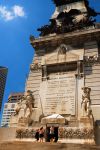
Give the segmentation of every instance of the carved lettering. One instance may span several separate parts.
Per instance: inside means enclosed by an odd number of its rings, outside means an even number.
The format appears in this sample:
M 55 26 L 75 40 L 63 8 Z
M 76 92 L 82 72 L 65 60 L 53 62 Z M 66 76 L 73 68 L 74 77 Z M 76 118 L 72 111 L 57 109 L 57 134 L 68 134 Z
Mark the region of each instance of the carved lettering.
M 75 75 L 73 74 L 69 74 L 63 75 L 64 74 L 60 75 L 60 77 L 59 79 L 57 75 L 54 80 L 54 78 L 53 78 L 50 80 L 48 80 L 48 88 L 46 96 L 45 113 L 48 114 L 56 113 L 63 114 L 68 114 L 75 115 Z

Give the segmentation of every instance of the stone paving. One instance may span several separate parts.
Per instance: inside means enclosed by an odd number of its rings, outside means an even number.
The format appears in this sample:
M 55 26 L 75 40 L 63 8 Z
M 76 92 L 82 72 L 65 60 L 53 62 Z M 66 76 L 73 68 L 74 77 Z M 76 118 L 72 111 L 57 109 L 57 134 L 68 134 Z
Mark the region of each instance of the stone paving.
M 39 143 L 32 141 L 34 142 L 30 141 L 31 142 L 27 141 L 28 142 L 22 141 L 12 141 L 10 142 L 0 142 L 0 150 L 100 150 L 100 146 L 91 145 L 75 144 L 57 143 Z

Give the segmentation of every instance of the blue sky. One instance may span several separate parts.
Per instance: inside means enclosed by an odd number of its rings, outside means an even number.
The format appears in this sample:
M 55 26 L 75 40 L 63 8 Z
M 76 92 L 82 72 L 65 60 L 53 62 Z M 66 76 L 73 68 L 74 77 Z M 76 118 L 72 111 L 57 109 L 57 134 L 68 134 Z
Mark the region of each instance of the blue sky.
M 34 50 L 30 44 L 29 39 L 30 35 L 35 35 L 33 36 L 38 37 L 38 35 L 37 28 L 41 27 L 43 25 L 48 24 L 49 19 L 53 12 L 55 8 L 54 3 L 53 5 L 52 0 L 0 0 L 0 66 L 4 66 L 8 68 L 8 74 L 3 103 L 6 102 L 8 97 L 10 93 L 15 92 L 23 92 L 25 87 L 25 81 L 27 76 L 29 72 L 29 65 L 31 64 L 34 52 Z M 99 11 L 100 7 L 100 0 L 90 0 L 90 5 L 98 11 Z M 100 22 L 100 16 L 96 19 Z

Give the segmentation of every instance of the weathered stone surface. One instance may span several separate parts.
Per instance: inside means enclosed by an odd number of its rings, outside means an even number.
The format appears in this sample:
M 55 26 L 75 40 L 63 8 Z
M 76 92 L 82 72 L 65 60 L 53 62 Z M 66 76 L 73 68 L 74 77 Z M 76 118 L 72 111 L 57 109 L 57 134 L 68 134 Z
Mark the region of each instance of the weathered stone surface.
M 45 114 L 51 114 L 55 113 L 64 114 L 70 114 L 75 115 L 75 75 L 73 74 L 66 74 L 64 75 L 58 75 L 56 76 L 55 74 L 55 79 L 50 78 L 52 79 L 49 81 L 48 81 L 46 97 L 45 108 Z M 54 92 L 55 90 L 55 94 Z M 53 111 L 52 109 L 53 107 Z
M 0 128 L 0 141 L 11 141 L 11 140 L 14 140 L 16 138 L 16 128 L 13 127 L 12 128 Z M 2 148 L 0 147 L 0 148 Z M 1 150 L 1 149 L 0 150 Z
M 24 111 L 25 109 L 25 103 L 23 109 L 21 109 L 19 117 L 19 125 L 24 126 L 28 122 L 32 123 L 31 120 L 35 122 L 40 122 L 43 117 L 53 114 L 59 114 L 63 115 L 68 122 L 68 127 L 72 127 L 70 131 L 66 131 L 71 139 L 70 133 L 74 135 L 76 139 L 80 137 L 76 137 L 79 132 L 83 136 L 83 130 L 87 132 L 90 127 L 93 131 L 94 125 L 94 121 L 100 118 L 97 114 L 96 108 L 100 111 L 98 108 L 100 108 L 100 98 L 99 100 L 100 95 L 99 90 L 100 92 L 100 70 L 99 49 L 98 45 L 100 37 L 100 27 L 95 27 L 93 21 L 89 18 L 91 18 L 91 12 L 93 13 L 92 16 L 96 16 L 97 14 L 94 10 L 89 7 L 87 1 L 69 0 L 60 5 L 57 4 L 56 9 L 50 20 L 51 24 L 40 28 L 41 34 L 42 37 L 36 39 L 31 36 L 30 41 L 32 45 L 35 49 L 35 54 L 31 65 L 30 66 L 30 71 L 29 76 L 26 82 L 26 87 L 25 91 L 30 90 L 34 93 L 34 106 L 36 107 L 34 110 L 29 107 L 27 107 L 26 111 L 26 115 Z M 88 97 L 85 92 L 82 95 L 82 87 L 88 88 L 86 89 L 91 89 L 91 94 L 90 92 Z M 78 128 L 74 131 L 74 127 Z M 81 132 L 80 127 L 83 127 Z M 78 14 L 75 14 L 76 10 Z M 66 32 L 70 31 L 70 34 Z M 61 1 L 57 3 L 62 3 Z M 74 14 L 69 14 L 73 12 Z M 71 31 L 76 31 L 72 33 Z M 15 121 L 18 119 L 16 117 Z M 89 139 L 91 137 L 88 135 Z
M 24 150 L 22 149 L 27 150 L 27 149 L 34 150 L 32 149 L 41 150 L 52 150 L 50 149 L 55 150 L 66 150 L 64 149 L 73 150 L 93 150 L 91 149 L 99 150 L 100 148 L 99 146 L 90 145 L 84 144 L 86 145 L 76 144 L 72 144 L 56 143 L 51 143 L 53 144 L 49 143 L 44 143 L 28 142 L 21 142 L 17 141 L 19 142 L 15 141 L 17 142 L 6 142 L 0 143 L 0 150 L 14 150 L 12 149 L 19 150 Z
M 84 127 L 85 128 L 79 127 L 81 128 L 77 127 L 64 127 L 66 128 L 63 127 L 59 128 L 59 137 L 61 138 L 65 138 L 66 140 L 69 139 L 73 139 L 74 142 L 74 139 L 89 139 L 93 140 L 94 138 L 94 132 L 93 128 L 89 127 L 91 128 L 87 127 L 88 128 Z

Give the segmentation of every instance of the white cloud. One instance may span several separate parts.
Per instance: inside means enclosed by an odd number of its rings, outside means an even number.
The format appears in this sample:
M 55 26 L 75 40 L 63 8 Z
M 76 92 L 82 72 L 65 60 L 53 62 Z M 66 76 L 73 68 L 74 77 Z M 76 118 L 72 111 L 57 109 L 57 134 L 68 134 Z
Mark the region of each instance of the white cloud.
M 0 6 L 0 17 L 4 18 L 2 19 L 9 21 L 7 20 L 11 20 L 15 17 L 12 15 L 12 12 L 8 11 L 6 7 L 4 6 Z
M 9 21 L 15 19 L 17 17 L 24 17 L 25 15 L 25 13 L 23 7 L 16 5 L 13 6 L 10 10 L 5 6 L 0 5 L 0 18 L 2 18 L 6 21 Z
M 15 16 L 24 17 L 25 15 L 25 11 L 24 13 L 23 7 L 16 5 L 14 6 L 12 7 L 14 8 L 12 8 L 15 15 Z

